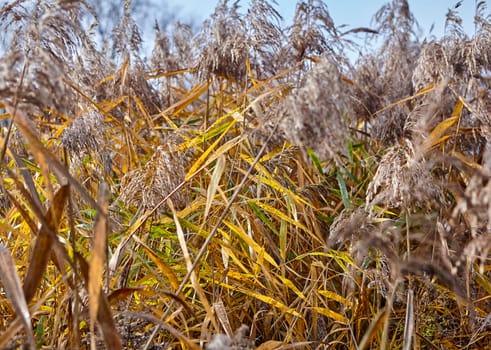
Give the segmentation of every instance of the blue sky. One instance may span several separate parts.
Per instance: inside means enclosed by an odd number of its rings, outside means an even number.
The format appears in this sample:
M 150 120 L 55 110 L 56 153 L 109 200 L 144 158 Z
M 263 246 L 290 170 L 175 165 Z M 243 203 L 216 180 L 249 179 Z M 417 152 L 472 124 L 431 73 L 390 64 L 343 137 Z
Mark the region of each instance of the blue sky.
M 348 25 L 348 28 L 363 27 L 368 27 L 373 14 L 384 4 L 389 0 L 324 0 L 334 21 L 337 26 L 344 24 Z M 443 34 L 445 18 L 448 9 L 456 4 L 458 0 L 408 0 L 412 11 L 421 26 L 423 37 L 428 35 L 430 27 L 434 24 L 433 34 L 438 37 Z M 180 14 L 186 17 L 193 16 L 199 23 L 214 11 L 217 0 L 167 0 L 170 5 L 181 9 Z M 475 0 L 463 0 L 459 10 L 464 22 L 464 26 L 468 34 L 472 34 L 474 28 L 473 23 Z M 277 0 L 278 6 L 277 8 L 287 21 L 292 18 L 297 0 Z M 240 4 L 245 11 L 248 5 L 249 1 L 241 0 Z M 235 0 L 230 0 L 231 3 Z

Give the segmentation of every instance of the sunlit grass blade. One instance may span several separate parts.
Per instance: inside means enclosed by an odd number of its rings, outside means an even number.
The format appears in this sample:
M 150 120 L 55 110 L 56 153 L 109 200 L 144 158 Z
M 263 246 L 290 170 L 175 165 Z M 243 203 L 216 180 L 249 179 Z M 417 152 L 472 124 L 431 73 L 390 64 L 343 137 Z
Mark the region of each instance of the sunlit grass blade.
M 278 300 L 273 297 L 268 296 L 246 288 L 247 287 L 235 286 L 229 285 L 225 283 L 220 283 L 221 286 L 231 290 L 237 291 L 261 301 L 272 306 L 285 313 L 298 317 L 302 319 L 304 317 L 300 313 L 293 309 L 287 306 L 282 302 Z
M 195 86 L 189 91 L 187 95 L 174 104 L 169 107 L 164 111 L 160 114 L 154 117 L 154 120 L 163 115 L 177 115 L 184 109 L 203 95 L 207 90 L 209 86 L 209 82 L 204 82 Z
M 227 131 L 231 129 L 235 123 L 231 122 L 223 132 L 205 151 L 193 164 L 188 172 L 186 176 L 186 180 L 188 180 L 195 175 L 205 162 L 205 160 L 207 165 L 212 161 L 216 159 L 222 154 L 235 145 L 235 142 L 227 142 L 228 147 L 224 147 L 217 149 L 218 146 L 222 140 L 227 134 Z M 208 158 L 213 152 L 213 157 L 209 159 Z
M 341 295 L 334 293 L 336 292 L 321 289 L 317 292 L 321 295 L 328 298 L 329 299 L 336 301 L 343 305 L 350 307 L 354 304 L 346 298 Z
M 274 267 L 278 267 L 276 262 L 271 256 L 271 255 L 266 252 L 264 248 L 250 237 L 242 228 L 227 221 L 222 222 L 234 233 L 247 244 L 248 247 L 252 248 L 254 252 L 259 255 L 264 255 L 264 259 Z
M 443 134 L 451 127 L 456 124 L 461 117 L 464 107 L 463 103 L 459 99 L 455 105 L 452 114 L 449 118 L 443 120 L 435 127 L 433 129 L 428 136 L 427 140 L 425 142 L 425 148 L 429 149 L 447 140 L 449 136 Z
M 344 316 L 332 310 L 322 307 L 314 307 L 311 309 L 318 313 L 334 320 L 343 324 L 347 324 L 348 323 L 348 319 Z
M 276 217 L 289 223 L 295 227 L 297 227 L 305 232 L 309 232 L 309 229 L 299 222 L 290 217 L 281 211 L 261 201 L 255 200 L 249 202 L 261 208 L 270 214 L 274 217 Z
M 212 311 L 211 307 L 205 294 L 199 282 L 197 274 L 195 270 L 193 270 L 193 263 L 189 252 L 188 247 L 181 224 L 180 225 L 179 219 L 173 205 L 169 199 L 168 204 L 169 208 L 171 209 L 176 227 L 176 231 L 178 239 L 181 249 L 183 253 L 183 258 L 186 264 L 189 273 L 191 273 L 190 277 L 191 283 L 194 289 L 199 296 L 200 300 L 204 307 L 208 315 L 216 330 L 220 329 L 219 328 L 215 316 Z
M 204 216 L 205 220 L 208 217 L 210 209 L 213 204 L 215 195 L 219 186 L 220 181 L 225 168 L 226 162 L 226 157 L 222 154 L 217 160 L 209 185 L 208 185 L 206 202 Z

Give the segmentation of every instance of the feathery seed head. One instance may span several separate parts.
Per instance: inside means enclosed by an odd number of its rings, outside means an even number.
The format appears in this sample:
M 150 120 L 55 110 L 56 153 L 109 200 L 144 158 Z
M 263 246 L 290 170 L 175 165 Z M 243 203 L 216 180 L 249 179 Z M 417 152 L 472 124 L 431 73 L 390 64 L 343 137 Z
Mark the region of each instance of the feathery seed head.
M 301 87 L 288 97 L 285 107 L 286 115 L 279 126 L 288 139 L 295 143 L 312 149 L 322 157 L 331 157 L 339 161 L 339 155 L 346 155 L 345 139 L 349 132 L 345 118 L 349 107 L 346 88 L 342 80 L 338 65 L 332 60 L 326 60 L 315 66 L 307 75 Z
M 368 187 L 366 201 L 367 208 L 372 211 L 375 205 L 392 208 L 412 208 L 416 206 L 425 207 L 436 203 L 438 204 L 443 202 L 443 189 L 431 173 L 430 165 L 421 157 L 416 157 L 414 147 L 410 141 L 407 139 L 404 145 L 397 145 L 390 148 L 381 160 L 378 169 Z
M 128 172 L 122 179 L 122 191 L 120 196 L 120 200 L 127 205 L 146 210 L 153 209 L 184 181 L 186 173 L 184 165 L 183 155 L 177 150 L 177 138 L 169 137 L 165 145 L 158 146 L 151 158 L 145 165 L 140 168 Z M 181 208 L 185 207 L 188 201 L 184 190 L 181 188 L 170 196 L 176 208 Z M 156 213 L 161 213 L 168 209 L 164 202 Z

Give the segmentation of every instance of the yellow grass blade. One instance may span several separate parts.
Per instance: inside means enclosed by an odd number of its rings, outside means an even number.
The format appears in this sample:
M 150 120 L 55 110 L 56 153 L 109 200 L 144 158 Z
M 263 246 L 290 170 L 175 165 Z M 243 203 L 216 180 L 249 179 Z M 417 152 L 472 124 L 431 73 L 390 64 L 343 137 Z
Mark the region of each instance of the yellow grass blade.
M 184 98 L 181 99 L 169 107 L 164 111 L 152 117 L 154 122 L 160 117 L 164 115 L 176 115 L 183 110 L 189 105 L 196 100 L 206 92 L 209 87 L 209 82 L 204 82 L 193 87 Z
M 420 90 L 415 94 L 411 96 L 404 98 L 393 103 L 379 110 L 375 113 L 373 114 L 376 115 L 382 113 L 398 105 L 400 105 L 412 100 L 416 98 L 417 97 L 422 96 L 434 90 L 436 86 L 434 85 L 428 85 L 430 86 L 424 88 Z
M 264 248 L 252 239 L 241 227 L 237 226 L 226 220 L 222 222 L 228 227 L 240 238 L 259 255 L 264 254 L 264 259 L 273 266 L 277 268 L 278 266 L 274 259 L 266 252 Z
M 349 307 L 352 307 L 353 303 L 342 296 L 335 293 L 331 291 L 327 290 L 318 290 L 318 293 L 321 295 L 326 297 L 330 299 L 338 302 Z
M 99 111 L 105 115 L 107 117 L 109 117 L 108 113 L 114 109 L 119 106 L 129 98 L 126 96 L 122 96 L 120 97 L 115 99 L 103 101 L 96 104 L 95 105 Z M 110 118 L 115 118 L 111 116 Z
M 306 257 L 321 256 L 332 258 L 342 268 L 345 273 L 349 272 L 348 266 L 355 266 L 353 259 L 348 252 L 345 252 L 332 250 L 328 252 L 313 252 L 301 254 L 293 260 L 302 260 L 306 258 Z
M 191 273 L 190 277 L 191 283 L 194 289 L 197 293 L 199 297 L 201 302 L 207 313 L 210 320 L 217 331 L 219 330 L 218 324 L 213 314 L 212 309 L 204 292 L 199 282 L 198 277 L 195 270 L 193 270 L 193 263 L 190 256 L 185 236 L 180 223 L 176 212 L 171 200 L 169 199 L 167 203 L 173 215 L 176 227 L 176 231 L 178 239 L 181 249 L 183 253 L 183 258 L 186 264 L 187 270 Z
M 159 269 L 165 276 L 169 281 L 174 291 L 179 288 L 179 282 L 173 270 L 146 244 L 135 235 L 132 239 L 142 246 L 145 251 L 152 261 L 156 264 Z
M 251 179 L 257 183 L 262 183 L 267 185 L 283 194 L 287 195 L 291 198 L 298 202 L 303 204 L 309 207 L 312 207 L 312 204 L 302 198 L 289 189 L 285 187 L 275 180 L 273 176 L 269 173 L 265 167 L 258 163 L 254 166 L 260 175 L 251 176 Z M 249 155 L 241 154 L 241 158 L 248 162 L 250 164 L 252 164 L 253 160 Z
M 303 320 L 303 316 L 300 313 L 293 309 L 287 306 L 283 303 L 273 298 L 259 293 L 242 287 L 234 286 L 221 282 L 220 285 L 221 286 L 231 290 L 237 291 L 261 301 L 274 307 L 285 313 L 295 316 Z
M 221 141 L 227 134 L 228 130 L 232 128 L 235 122 L 231 122 L 229 125 L 221 135 L 203 153 L 193 164 L 187 174 L 185 178 L 186 181 L 195 175 L 200 169 L 205 161 L 207 161 L 205 165 L 209 163 L 223 154 L 236 144 L 236 141 L 241 138 L 239 137 L 234 140 L 231 140 L 221 147 L 215 152 L 214 157 L 207 159 L 211 153 L 215 150 Z M 227 146 L 228 147 L 222 147 Z
M 254 200 L 249 201 L 260 207 L 274 216 L 278 217 L 278 218 L 283 220 L 297 227 L 306 232 L 310 231 L 303 225 L 299 222 L 294 220 L 293 219 L 274 207 L 270 206 L 259 200 L 254 199 Z
M 460 152 L 456 151 L 450 151 L 451 155 L 455 157 L 461 161 L 468 166 L 473 168 L 476 169 L 482 169 L 482 165 L 476 162 L 467 156 L 466 156 Z
M 282 283 L 291 290 L 299 297 L 306 302 L 307 302 L 307 298 L 306 297 L 295 285 L 291 280 L 282 276 L 278 275 L 276 277 L 281 280 Z
M 455 105 L 451 117 L 448 118 L 440 122 L 430 133 L 427 140 L 425 142 L 425 147 L 429 149 L 445 141 L 449 137 L 443 134 L 458 121 L 461 117 L 462 112 L 464 106 L 461 100 L 458 100 Z
M 226 162 L 226 158 L 223 154 L 218 157 L 212 177 L 207 190 L 207 196 L 204 216 L 205 220 L 208 217 L 209 211 L 213 203 L 215 195 L 219 186 L 220 181 L 225 168 Z
M 316 312 L 325 316 L 341 323 L 346 324 L 348 323 L 348 319 L 344 316 L 336 312 L 326 308 L 320 307 L 311 307 L 310 309 L 314 310 Z

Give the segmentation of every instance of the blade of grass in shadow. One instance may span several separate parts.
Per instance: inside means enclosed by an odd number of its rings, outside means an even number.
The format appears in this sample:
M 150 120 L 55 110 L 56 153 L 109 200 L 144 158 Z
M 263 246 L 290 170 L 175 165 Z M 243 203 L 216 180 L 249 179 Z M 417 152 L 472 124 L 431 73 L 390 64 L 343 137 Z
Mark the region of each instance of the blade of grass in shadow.
M 13 320 L 9 323 L 8 328 L 0 334 L 0 348 L 2 349 L 7 348 L 9 341 L 14 338 L 18 331 L 22 328 L 24 323 L 21 319 L 22 318 L 18 316 Z
M 346 184 L 340 173 L 338 171 L 337 178 L 337 179 L 341 195 L 344 207 L 347 209 L 351 208 L 350 207 L 350 201 Z
M 171 334 L 171 335 L 185 343 L 188 349 L 195 350 L 201 350 L 201 348 L 190 339 L 185 336 L 174 328 L 167 324 L 161 320 L 153 316 L 146 314 L 141 313 L 125 312 L 124 314 L 133 318 L 140 318 L 156 324 Z
M 30 193 L 34 203 L 36 204 L 37 208 L 42 208 L 42 204 L 40 199 L 30 172 L 27 170 L 26 166 L 25 161 L 21 158 L 14 152 L 11 149 L 11 153 L 14 158 L 23 177 Z
M 213 303 L 213 309 L 224 330 L 226 335 L 230 337 L 234 335 L 232 329 L 225 305 L 221 299 L 220 298 L 217 302 Z
M 24 326 L 28 344 L 30 349 L 36 349 L 36 345 L 31 326 L 31 316 L 26 301 L 18 273 L 15 267 L 15 263 L 11 255 L 9 250 L 0 243 L 0 279 L 2 282 L 6 295 L 11 301 L 15 311 L 21 319 Z
M 0 339 L 0 349 L 6 348 L 9 340 L 12 339 L 19 330 L 23 325 L 23 323 L 21 319 L 22 315 L 17 315 L 9 324 L 8 328 L 1 334 Z M 37 302 L 37 303 L 30 308 L 30 314 L 33 315 L 35 311 L 39 309 L 48 299 L 52 297 L 53 293 L 57 290 L 57 285 L 60 285 L 63 283 L 65 283 L 68 278 L 68 275 L 65 276 L 59 280 L 55 286 L 53 286 L 50 290 L 43 294 L 43 295 Z
M 414 331 L 414 306 L 413 299 L 414 293 L 412 289 L 409 289 L 407 293 L 407 305 L 405 322 L 404 331 L 403 346 L 403 350 L 410 350 L 411 348 L 412 339 Z
M 23 186 L 21 182 L 10 169 L 6 169 L 10 177 L 14 182 L 19 192 L 23 195 L 23 199 L 28 204 L 41 225 L 42 229 L 49 235 L 56 238 L 56 232 L 52 230 L 46 219 L 45 215 L 42 208 L 38 208 L 27 189 Z M 60 241 L 54 239 L 53 253 L 51 257 L 59 271 L 59 272 L 63 274 L 65 270 L 64 265 L 64 261 L 71 263 L 68 253 Z M 13 195 L 9 191 L 5 191 L 10 200 L 13 204 L 33 233 L 34 232 L 39 232 L 38 227 L 22 203 Z M 69 279 L 68 283 L 72 289 L 73 288 L 73 284 Z
M 68 184 L 60 188 L 54 196 L 54 200 L 45 217 L 45 221 L 48 227 L 42 224 L 38 233 L 27 272 L 25 277 L 24 288 L 25 297 L 28 303 L 33 297 L 40 283 L 49 259 L 51 255 L 51 249 L 54 242 L 57 238 L 50 233 L 56 233 L 63 214 L 64 209 L 68 196 Z
M 108 185 L 106 183 L 102 183 L 99 189 L 99 197 L 98 202 L 103 211 L 104 212 L 98 212 L 95 220 L 92 250 L 92 257 L 89 266 L 89 277 L 88 284 L 91 340 L 91 349 L 96 350 L 96 343 L 95 332 L 97 316 L 99 309 L 99 305 L 100 295 L 102 291 L 103 283 L 103 274 L 106 261 L 107 245 L 107 239 L 108 235 L 107 228 L 108 201 L 109 193 Z
M 383 326 L 383 323 L 386 316 L 386 308 L 388 307 L 383 307 L 385 308 L 380 309 L 373 319 L 363 337 L 358 347 L 359 350 L 363 350 L 367 348 L 367 346 L 370 346 L 371 340 L 376 336 L 378 331 L 379 331 L 381 326 Z

